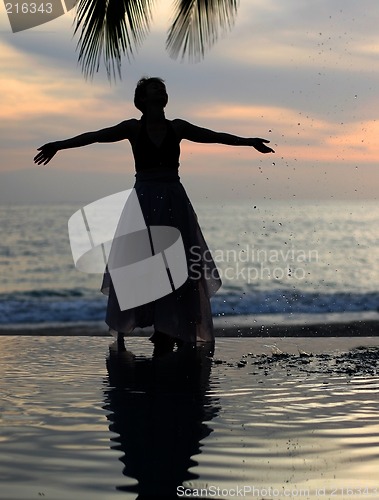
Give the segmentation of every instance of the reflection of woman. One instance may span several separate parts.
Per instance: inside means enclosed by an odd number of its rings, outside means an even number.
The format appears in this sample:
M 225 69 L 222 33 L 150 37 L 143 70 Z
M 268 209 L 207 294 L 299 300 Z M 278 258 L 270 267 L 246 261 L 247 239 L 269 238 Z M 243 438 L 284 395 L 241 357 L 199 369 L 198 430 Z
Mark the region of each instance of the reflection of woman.
M 135 188 L 147 226 L 172 226 L 179 229 L 186 252 L 188 272 L 188 279 L 181 287 L 164 297 L 153 302 L 130 309 L 121 312 L 109 273 L 105 272 L 102 291 L 109 295 L 106 321 L 112 330 L 117 331 L 120 339 L 125 335 L 131 333 L 135 327 L 155 326 L 155 332 L 151 339 L 159 349 L 168 350 L 184 342 L 209 341 L 214 340 L 210 298 L 220 287 L 221 281 L 197 221 L 196 215 L 178 176 L 180 145 L 182 139 L 200 143 L 218 143 L 235 146 L 251 146 L 262 153 L 274 152 L 265 144 L 270 141 L 257 138 L 244 138 L 195 126 L 181 119 L 169 120 L 165 118 L 164 109 L 168 101 L 168 96 L 163 81 L 158 78 L 144 78 L 139 81 L 136 88 L 134 101 L 136 106 L 143 114 L 140 120 L 132 119 L 124 121 L 115 126 L 94 132 L 89 132 L 67 140 L 49 143 L 41 147 L 34 160 L 37 164 L 47 164 L 59 150 L 87 145 L 96 142 L 111 142 L 128 139 L 131 144 L 135 161 L 136 175 Z
M 109 412 L 110 430 L 118 435 L 112 439 L 112 449 L 120 450 L 123 454 L 120 460 L 124 464 L 123 474 L 129 478 L 129 485 L 117 486 L 119 490 L 135 492 L 139 494 L 138 498 L 177 498 L 177 487 L 183 483 L 197 478 L 196 471 L 188 471 L 198 463 L 192 458 L 200 453 L 201 441 L 213 431 L 206 422 L 214 418 L 218 413 L 217 399 L 207 394 L 212 361 L 213 343 L 204 343 L 194 348 L 185 346 L 163 358 L 135 358 L 131 352 L 118 350 L 115 345 L 111 345 L 107 365 L 109 380 L 109 387 L 105 392 L 105 407 Z M 138 480 L 138 485 L 132 484 L 133 479 Z

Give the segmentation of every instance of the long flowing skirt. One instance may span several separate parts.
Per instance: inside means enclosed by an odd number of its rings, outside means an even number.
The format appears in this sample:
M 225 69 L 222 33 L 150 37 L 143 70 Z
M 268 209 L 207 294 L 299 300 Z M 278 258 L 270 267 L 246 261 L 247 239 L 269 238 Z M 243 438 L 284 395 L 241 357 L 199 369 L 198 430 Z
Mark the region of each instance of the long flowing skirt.
M 134 188 L 147 226 L 170 226 L 178 229 L 182 238 L 187 264 L 188 277 L 180 287 L 156 300 L 121 311 L 112 278 L 107 268 L 104 274 L 101 291 L 109 297 L 106 314 L 106 322 L 112 331 L 130 335 L 136 327 L 154 326 L 155 330 L 165 333 L 172 337 L 186 342 L 207 341 L 214 341 L 212 314 L 210 303 L 210 297 L 215 294 L 221 285 L 221 279 L 199 225 L 197 216 L 176 171 L 157 171 L 137 172 Z M 119 224 L 133 225 L 133 221 L 127 219 L 132 217 L 132 211 L 127 209 L 128 201 L 121 215 Z M 133 289 L 133 282 L 124 285 Z

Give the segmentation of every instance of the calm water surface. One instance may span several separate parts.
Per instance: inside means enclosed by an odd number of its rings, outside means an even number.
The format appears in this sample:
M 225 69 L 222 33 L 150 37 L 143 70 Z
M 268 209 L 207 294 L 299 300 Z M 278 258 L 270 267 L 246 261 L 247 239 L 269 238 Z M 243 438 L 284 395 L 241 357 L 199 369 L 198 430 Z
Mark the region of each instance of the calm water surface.
M 131 339 L 132 352 L 117 353 L 111 339 L 88 337 L 0 337 L 1 444 L 0 453 L 1 500 L 45 498 L 54 499 L 132 499 L 149 495 L 175 496 L 177 484 L 193 489 L 194 497 L 200 488 L 207 489 L 209 498 L 236 498 L 236 488 L 242 488 L 246 498 L 284 498 L 290 491 L 293 498 L 379 498 L 379 423 L 378 402 L 379 376 L 368 377 L 294 371 L 290 373 L 280 366 L 265 373 L 254 366 L 251 359 L 240 369 L 237 364 L 243 354 L 270 352 L 268 339 L 219 339 L 213 357 L 209 349 L 173 355 L 165 359 L 151 360 L 152 347 L 147 339 Z M 296 352 L 297 346 L 316 352 L 337 352 L 355 344 L 379 345 L 379 339 L 314 339 L 274 340 L 285 352 Z

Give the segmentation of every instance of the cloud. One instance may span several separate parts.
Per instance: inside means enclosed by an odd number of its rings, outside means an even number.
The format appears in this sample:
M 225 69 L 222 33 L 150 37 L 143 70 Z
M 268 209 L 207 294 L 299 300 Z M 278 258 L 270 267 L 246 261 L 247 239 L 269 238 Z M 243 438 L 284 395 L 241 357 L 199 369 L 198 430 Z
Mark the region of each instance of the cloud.
M 360 123 L 347 124 L 347 126 L 342 128 L 343 132 L 330 136 L 327 140 L 327 145 L 332 147 L 340 152 L 340 159 L 345 160 L 354 161 L 358 163 L 367 162 L 377 163 L 379 158 L 378 138 L 379 134 L 379 122 L 374 120 Z
M 276 186 L 271 193 L 280 193 L 279 181 L 295 187 L 314 179 L 313 188 L 333 192 L 333 186 L 325 185 L 325 171 L 333 172 L 326 177 L 335 187 L 342 166 L 349 168 L 357 164 L 372 179 L 377 178 L 369 167 L 377 158 L 376 138 L 379 131 L 376 120 L 379 99 L 376 92 L 379 74 L 376 68 L 378 9 L 373 9 L 373 1 L 331 0 L 287 0 L 258 0 L 253 2 L 241 2 L 234 28 L 211 49 L 200 64 L 190 64 L 171 60 L 165 50 L 166 29 L 169 23 L 169 2 L 164 2 L 163 11 L 156 7 L 151 32 L 134 60 L 123 64 L 124 80 L 110 85 L 103 70 L 92 81 L 85 81 L 77 65 L 76 41 L 73 37 L 72 16 L 67 15 L 38 28 L 19 34 L 1 34 L 2 79 L 0 83 L 0 130 L 2 153 L 1 170 L 31 168 L 36 146 L 51 140 L 61 139 L 114 124 L 124 119 L 139 116 L 132 103 L 135 83 L 144 74 L 162 76 L 167 82 L 170 98 L 167 114 L 169 118 L 180 117 L 202 126 L 241 135 L 265 136 L 277 145 L 275 159 L 261 156 L 250 149 L 182 142 L 184 175 L 209 176 L 209 185 L 216 183 L 204 170 L 204 166 L 218 172 L 218 180 L 227 184 L 235 181 L 235 171 L 244 176 L 252 164 L 285 168 L 269 180 Z M 133 171 L 133 161 L 128 143 L 94 146 L 75 151 L 61 152 L 53 161 L 53 169 L 78 170 L 84 173 L 105 171 L 109 173 Z M 306 174 L 288 174 L 287 170 L 300 164 L 309 166 Z M 263 190 L 271 189 L 260 173 L 256 186 Z M 370 182 L 361 188 L 372 192 Z
M 78 165 L 76 171 L 69 171 L 58 168 L 40 167 L 19 170 L 12 172 L 0 172 L 0 196 L 3 203 L 19 204 L 38 203 L 76 203 L 81 206 L 86 203 L 114 193 L 133 186 L 133 173 L 116 174 L 110 175 L 106 172 L 91 172 L 90 175 Z

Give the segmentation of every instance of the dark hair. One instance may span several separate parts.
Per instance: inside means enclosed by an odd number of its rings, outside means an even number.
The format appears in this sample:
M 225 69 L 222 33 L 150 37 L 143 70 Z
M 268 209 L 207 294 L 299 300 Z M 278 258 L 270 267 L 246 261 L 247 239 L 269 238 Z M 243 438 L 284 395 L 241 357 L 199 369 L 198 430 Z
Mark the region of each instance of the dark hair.
M 152 82 L 157 82 L 157 81 L 164 84 L 164 80 L 158 77 L 142 77 L 138 82 L 135 90 L 134 99 L 134 104 L 138 110 L 139 109 L 142 113 L 145 111 L 143 102 L 141 99 L 145 94 L 147 85 Z

